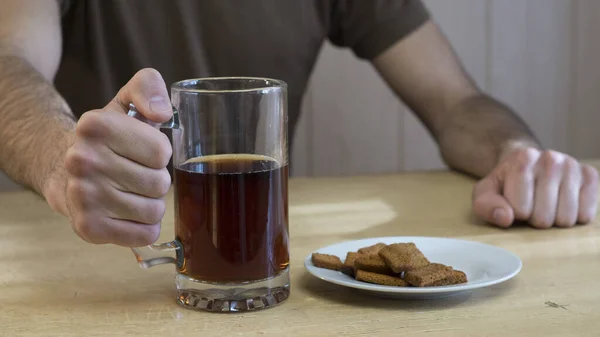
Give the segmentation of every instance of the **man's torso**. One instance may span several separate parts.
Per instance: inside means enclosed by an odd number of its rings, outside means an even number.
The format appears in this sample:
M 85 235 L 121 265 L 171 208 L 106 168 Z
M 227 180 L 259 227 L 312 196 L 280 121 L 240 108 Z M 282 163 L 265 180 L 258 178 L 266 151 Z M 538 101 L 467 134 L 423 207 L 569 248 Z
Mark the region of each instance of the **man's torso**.
M 419 0 L 201 0 L 62 0 L 64 9 L 62 22 L 63 38 L 63 52 L 61 64 L 55 80 L 56 87 L 66 99 L 77 117 L 88 110 L 103 107 L 140 68 L 151 67 L 160 71 L 168 85 L 180 79 L 221 76 L 248 76 L 276 78 L 288 82 L 290 140 L 298 120 L 302 96 L 323 41 L 328 38 L 337 45 L 352 47 L 358 56 L 367 59 L 372 57 L 423 22 L 428 16 Z

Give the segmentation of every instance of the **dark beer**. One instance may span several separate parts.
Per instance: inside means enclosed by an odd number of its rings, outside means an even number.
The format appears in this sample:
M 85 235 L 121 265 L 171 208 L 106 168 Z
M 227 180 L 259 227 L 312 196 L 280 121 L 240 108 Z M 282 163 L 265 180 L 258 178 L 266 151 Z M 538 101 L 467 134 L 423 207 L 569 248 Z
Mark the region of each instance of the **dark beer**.
M 272 158 L 258 155 L 244 154 L 230 154 L 200 157 L 189 160 L 175 169 L 174 177 L 176 188 L 176 236 L 183 246 L 184 260 L 179 272 L 193 279 L 216 282 L 240 282 L 260 280 L 276 276 L 288 267 L 289 261 L 288 211 L 287 194 L 288 166 L 280 164 Z

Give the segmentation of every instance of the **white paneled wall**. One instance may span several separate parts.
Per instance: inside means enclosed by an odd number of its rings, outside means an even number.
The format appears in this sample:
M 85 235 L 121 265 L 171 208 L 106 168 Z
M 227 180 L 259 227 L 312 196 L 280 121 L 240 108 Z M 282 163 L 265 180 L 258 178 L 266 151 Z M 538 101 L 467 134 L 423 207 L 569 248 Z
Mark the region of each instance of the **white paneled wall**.
M 600 157 L 600 79 L 600 0 L 425 0 L 426 4 L 461 58 L 467 70 L 480 87 L 512 107 L 532 128 L 546 146 L 568 152 L 581 158 Z M 394 95 L 381 79 L 370 64 L 356 59 L 351 52 L 334 48 L 327 43 L 323 50 L 304 101 L 303 111 L 293 148 L 292 169 L 294 174 L 307 176 L 365 174 L 444 168 L 435 144 L 419 122 Z M 11 185 L 0 173 L 0 189 Z
M 496 97 L 509 104 L 531 125 L 542 142 L 547 146 L 564 151 L 568 151 L 569 114 L 570 97 L 572 84 L 571 73 L 571 26 L 573 2 L 564 0 L 492 0 L 490 11 L 490 70 L 490 85 L 487 89 Z
M 600 0 L 577 0 L 573 10 L 572 21 L 571 77 L 571 91 L 569 111 L 572 118 L 569 120 L 568 135 L 570 149 L 577 155 L 583 157 L 600 157 L 600 133 L 598 129 L 600 125 Z
M 596 131 L 600 124 L 600 18 L 600 0 L 425 0 L 426 4 L 461 58 L 467 70 L 481 88 L 510 106 L 529 124 L 545 146 L 567 152 L 581 158 L 600 157 L 600 134 Z M 324 48 L 306 96 L 304 110 L 295 144 L 296 148 L 292 161 L 295 174 L 311 176 L 357 174 L 443 168 L 435 143 L 419 122 L 394 96 L 368 63 L 357 60 L 349 51 L 337 49 L 328 44 Z

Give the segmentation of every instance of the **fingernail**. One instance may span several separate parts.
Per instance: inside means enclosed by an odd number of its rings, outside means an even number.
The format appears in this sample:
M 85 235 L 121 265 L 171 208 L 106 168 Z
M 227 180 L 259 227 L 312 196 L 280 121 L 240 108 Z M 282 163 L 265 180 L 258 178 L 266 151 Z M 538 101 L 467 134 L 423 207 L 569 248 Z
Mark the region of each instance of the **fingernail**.
M 496 208 L 493 212 L 492 216 L 494 221 L 497 223 L 501 223 L 502 220 L 506 215 L 507 214 L 505 210 L 501 208 Z
M 149 105 L 151 110 L 156 113 L 161 113 L 172 110 L 171 103 L 162 96 L 155 96 L 150 99 L 150 101 Z

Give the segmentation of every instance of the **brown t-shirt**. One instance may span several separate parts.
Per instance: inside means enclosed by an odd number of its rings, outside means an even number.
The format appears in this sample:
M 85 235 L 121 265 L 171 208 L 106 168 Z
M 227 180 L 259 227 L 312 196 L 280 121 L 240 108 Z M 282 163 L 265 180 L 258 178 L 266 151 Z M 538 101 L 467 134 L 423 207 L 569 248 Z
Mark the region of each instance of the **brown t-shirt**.
M 251 76 L 277 78 L 288 83 L 290 141 L 299 117 L 301 99 L 322 44 L 326 38 L 338 46 L 351 48 L 359 58 L 370 60 L 425 22 L 429 15 L 420 0 L 133 0 L 62 0 L 62 31 L 64 41 L 62 59 L 55 83 L 58 90 L 66 99 L 77 116 L 88 110 L 103 107 L 137 70 L 146 67 L 156 68 L 163 76 L 168 85 L 181 79 L 214 76 Z

